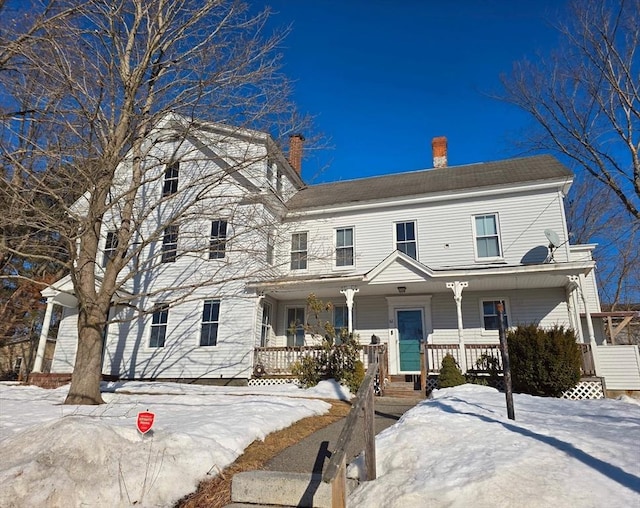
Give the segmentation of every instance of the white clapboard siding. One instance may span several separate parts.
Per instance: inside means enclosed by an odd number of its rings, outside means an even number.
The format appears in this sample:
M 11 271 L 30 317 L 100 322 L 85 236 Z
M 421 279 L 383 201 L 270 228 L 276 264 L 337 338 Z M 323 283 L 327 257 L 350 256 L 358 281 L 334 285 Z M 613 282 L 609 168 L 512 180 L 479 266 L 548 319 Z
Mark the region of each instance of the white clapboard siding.
M 60 322 L 56 341 L 56 345 L 52 362 L 51 369 L 51 373 L 71 373 L 74 367 L 77 348 L 77 326 L 78 314 L 76 308 L 64 308 L 62 318 Z
M 349 213 L 341 212 L 340 216 L 332 216 L 329 209 L 322 217 L 300 219 L 286 224 L 291 232 L 309 231 L 309 273 L 326 273 L 329 268 L 333 269 L 334 258 L 335 228 L 353 227 L 355 231 L 355 271 L 361 273 L 374 267 L 394 250 L 394 228 L 396 222 L 417 221 L 418 260 L 429 267 L 465 266 L 477 264 L 474 254 L 473 215 L 498 213 L 502 248 L 505 261 L 509 264 L 520 264 L 530 251 L 536 249 L 544 254 L 548 243 L 543 230 L 550 228 L 555 230 L 564 242 L 566 234 L 561 211 L 562 203 L 561 195 L 555 191 L 540 192 L 516 193 L 461 200 L 450 200 L 412 206 L 400 205 Z M 567 250 L 562 248 L 555 252 L 556 261 L 567 261 Z
M 134 316 L 110 330 L 105 353 L 104 373 L 127 378 L 209 378 L 248 377 L 253 361 L 251 354 L 254 344 L 255 334 L 253 317 L 256 311 L 257 298 L 221 298 L 217 345 L 204 347 L 199 346 L 202 311 L 205 299 L 215 298 L 216 294 L 192 296 L 189 301 L 170 307 L 168 318 L 165 346 L 161 348 L 149 347 L 151 324 L 151 314 L 141 317 Z
M 640 354 L 638 345 L 608 345 L 596 347 L 597 359 L 597 375 L 605 377 L 606 387 L 609 390 L 640 390 Z

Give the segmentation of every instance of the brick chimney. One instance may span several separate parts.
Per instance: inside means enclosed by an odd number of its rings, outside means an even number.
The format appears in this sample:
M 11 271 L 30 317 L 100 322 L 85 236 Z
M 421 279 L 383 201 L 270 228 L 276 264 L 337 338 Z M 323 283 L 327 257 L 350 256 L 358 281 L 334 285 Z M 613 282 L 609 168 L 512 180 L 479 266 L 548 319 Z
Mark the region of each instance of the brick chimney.
M 289 139 L 289 150 L 288 159 L 290 164 L 301 177 L 301 169 L 303 150 L 303 144 L 305 140 L 304 136 L 301 134 L 292 134 Z
M 432 142 L 433 164 L 434 168 L 442 168 L 447 167 L 447 138 L 443 136 L 433 138 Z

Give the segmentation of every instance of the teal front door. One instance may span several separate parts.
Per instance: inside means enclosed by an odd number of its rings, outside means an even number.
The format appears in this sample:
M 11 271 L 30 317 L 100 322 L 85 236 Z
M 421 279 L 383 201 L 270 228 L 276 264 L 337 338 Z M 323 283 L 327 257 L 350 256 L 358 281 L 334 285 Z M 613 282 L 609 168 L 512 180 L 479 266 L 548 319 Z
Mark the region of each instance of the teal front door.
M 423 331 L 423 316 L 421 308 L 414 310 L 397 310 L 397 321 L 400 368 L 400 372 L 420 371 L 420 341 L 424 340 Z

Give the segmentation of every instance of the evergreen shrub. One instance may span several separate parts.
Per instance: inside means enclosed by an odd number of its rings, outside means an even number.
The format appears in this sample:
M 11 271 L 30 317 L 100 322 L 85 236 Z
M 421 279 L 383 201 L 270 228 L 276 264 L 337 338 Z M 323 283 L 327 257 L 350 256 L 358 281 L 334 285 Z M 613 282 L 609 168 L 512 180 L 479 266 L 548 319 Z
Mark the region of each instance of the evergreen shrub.
M 461 372 L 453 356 L 448 353 L 443 359 L 438 378 L 438 388 L 444 388 L 458 386 L 466 383 L 466 380 L 464 376 Z
M 511 330 L 507 333 L 507 341 L 511 367 L 513 390 L 517 392 L 540 396 L 560 397 L 562 393 L 575 387 L 580 379 L 581 356 L 573 331 L 557 325 L 547 330 L 541 328 L 534 324 L 530 324 Z

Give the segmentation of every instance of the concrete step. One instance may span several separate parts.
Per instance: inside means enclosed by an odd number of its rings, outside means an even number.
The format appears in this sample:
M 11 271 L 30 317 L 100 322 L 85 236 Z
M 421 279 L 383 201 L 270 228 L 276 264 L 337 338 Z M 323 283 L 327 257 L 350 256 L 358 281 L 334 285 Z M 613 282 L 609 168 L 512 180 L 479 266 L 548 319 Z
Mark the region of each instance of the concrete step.
M 232 480 L 232 506 L 241 507 L 245 505 L 254 505 L 286 507 L 331 508 L 331 486 L 323 482 L 319 474 L 298 473 L 271 471 L 249 471 L 236 474 Z M 356 481 L 348 480 L 347 490 L 351 491 L 357 485 Z

